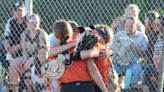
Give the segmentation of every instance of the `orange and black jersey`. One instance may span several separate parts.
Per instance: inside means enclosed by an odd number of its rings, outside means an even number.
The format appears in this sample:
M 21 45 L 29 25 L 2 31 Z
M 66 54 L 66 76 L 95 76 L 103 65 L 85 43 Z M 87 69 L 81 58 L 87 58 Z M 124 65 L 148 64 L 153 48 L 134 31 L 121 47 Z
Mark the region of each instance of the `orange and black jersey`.
M 99 61 L 98 57 L 95 57 L 94 60 L 99 71 L 101 75 L 106 86 L 108 86 L 108 80 L 109 66 L 110 66 L 109 62 L 109 58 L 106 58 L 101 61 Z M 105 45 L 104 45 L 100 43 L 98 43 L 96 47 L 99 51 L 100 53 L 104 48 L 105 50 Z
M 75 82 L 90 81 L 93 79 L 91 78 L 87 68 L 87 64 L 86 60 L 76 60 L 74 61 L 73 62 L 70 66 L 66 67 L 66 69 L 64 73 L 60 79 L 58 80 L 59 84 L 66 83 Z M 72 48 L 68 50 L 69 53 L 73 53 L 74 52 L 74 48 Z M 53 56 L 55 57 L 49 57 L 50 60 L 52 60 L 56 58 L 58 56 Z

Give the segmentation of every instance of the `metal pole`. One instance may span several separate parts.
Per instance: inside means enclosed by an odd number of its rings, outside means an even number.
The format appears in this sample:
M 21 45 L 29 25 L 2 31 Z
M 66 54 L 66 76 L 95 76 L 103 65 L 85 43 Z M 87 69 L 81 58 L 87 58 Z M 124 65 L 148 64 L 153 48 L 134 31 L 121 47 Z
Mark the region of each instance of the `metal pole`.
M 28 15 L 31 15 L 33 12 L 33 0 L 25 0 L 25 4 L 26 10 Z
M 162 54 L 160 60 L 160 68 L 159 76 L 159 80 L 158 84 L 159 82 L 157 92 L 163 92 L 163 88 L 164 74 L 164 36 L 163 39 L 162 38 L 163 42 L 162 46 L 163 44 L 162 49 Z

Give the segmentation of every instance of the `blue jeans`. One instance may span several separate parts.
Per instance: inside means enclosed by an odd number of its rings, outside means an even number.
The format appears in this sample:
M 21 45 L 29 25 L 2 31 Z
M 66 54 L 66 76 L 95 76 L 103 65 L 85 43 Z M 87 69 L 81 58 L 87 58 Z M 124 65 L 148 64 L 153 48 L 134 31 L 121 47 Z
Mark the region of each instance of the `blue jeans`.
M 127 69 L 130 69 L 132 72 L 132 77 L 131 75 L 132 80 L 131 78 L 131 84 L 132 84 L 136 83 L 140 81 L 140 77 L 143 69 L 142 68 L 141 64 L 140 63 L 132 62 L 126 66 L 119 66 L 118 64 L 114 63 L 114 67 L 116 71 L 118 74 L 118 75 L 122 75 L 125 74 Z

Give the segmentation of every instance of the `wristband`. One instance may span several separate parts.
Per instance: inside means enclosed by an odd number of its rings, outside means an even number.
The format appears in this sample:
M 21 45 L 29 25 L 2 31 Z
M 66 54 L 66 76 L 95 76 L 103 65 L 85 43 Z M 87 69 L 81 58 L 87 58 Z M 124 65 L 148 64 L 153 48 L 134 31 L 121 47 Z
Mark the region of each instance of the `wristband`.
M 73 53 L 70 54 L 70 60 L 81 60 L 80 51 Z

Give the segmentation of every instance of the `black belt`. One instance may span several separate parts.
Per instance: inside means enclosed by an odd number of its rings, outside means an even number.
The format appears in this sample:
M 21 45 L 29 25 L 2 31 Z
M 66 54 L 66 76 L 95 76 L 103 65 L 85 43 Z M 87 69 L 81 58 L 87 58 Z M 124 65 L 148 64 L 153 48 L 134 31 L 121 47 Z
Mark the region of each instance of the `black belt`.
M 65 83 L 61 83 L 62 86 L 76 86 L 88 84 L 91 84 L 91 81 L 81 81 L 79 82 L 75 82 Z

